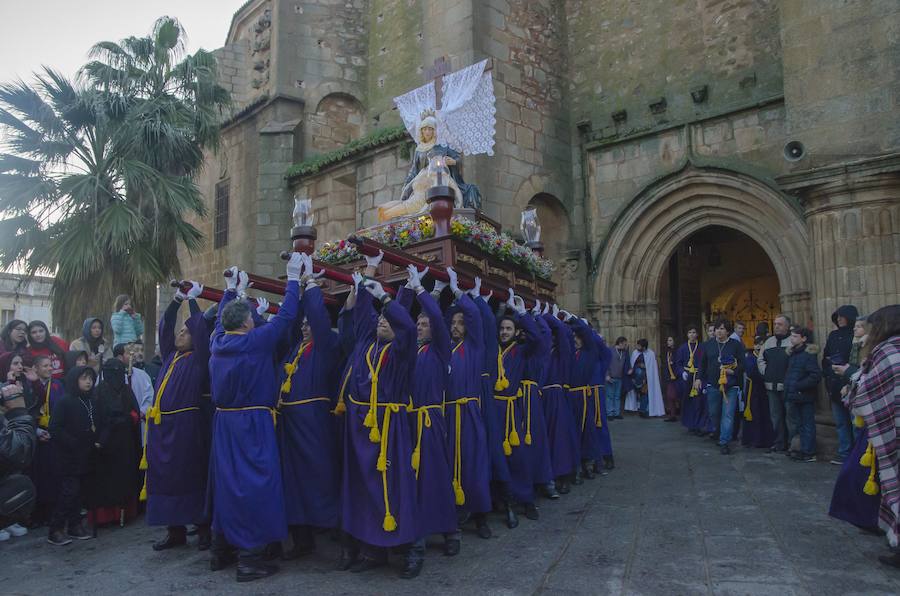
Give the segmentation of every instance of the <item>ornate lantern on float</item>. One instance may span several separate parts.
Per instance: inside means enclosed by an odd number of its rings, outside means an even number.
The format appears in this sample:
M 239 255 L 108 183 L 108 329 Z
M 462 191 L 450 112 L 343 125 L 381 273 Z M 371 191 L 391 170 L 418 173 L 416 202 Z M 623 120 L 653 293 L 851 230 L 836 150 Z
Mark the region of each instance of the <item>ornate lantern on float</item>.
M 292 214 L 293 222 L 293 227 L 291 231 L 291 237 L 293 244 L 293 251 L 308 254 L 312 254 L 315 249 L 315 243 L 317 236 L 315 225 L 315 215 L 312 210 L 311 199 L 294 195 L 295 206 Z
M 442 155 L 431 157 L 428 170 L 436 176 L 436 185 L 427 190 L 427 202 L 430 206 L 430 211 L 435 227 L 435 237 L 446 236 L 450 234 L 450 223 L 453 213 L 455 198 L 455 191 L 444 182 L 449 179 L 450 174 L 446 164 L 446 157 Z
M 534 206 L 529 206 L 521 213 L 521 229 L 526 245 L 534 252 L 539 255 L 543 255 L 544 246 L 541 241 L 541 226 L 537 216 L 537 208 Z

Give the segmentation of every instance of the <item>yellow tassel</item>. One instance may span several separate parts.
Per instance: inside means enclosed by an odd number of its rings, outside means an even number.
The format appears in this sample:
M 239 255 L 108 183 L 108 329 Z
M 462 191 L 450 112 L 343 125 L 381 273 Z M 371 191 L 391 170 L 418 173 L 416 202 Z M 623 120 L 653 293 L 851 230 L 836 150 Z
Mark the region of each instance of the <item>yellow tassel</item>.
M 751 411 L 749 407 L 747 407 L 744 412 L 744 420 L 750 422 L 754 421 L 753 420 L 753 416 Z
M 389 513 L 387 513 L 384 518 L 383 525 L 383 529 L 387 532 L 391 532 L 395 531 L 397 527 L 397 523 L 393 515 Z
M 140 492 L 139 499 L 143 502 L 147 500 L 147 491 L 146 486 L 143 486 Z
M 48 414 L 42 414 L 39 419 L 38 423 L 41 428 L 45 428 L 45 429 L 49 427 L 49 424 L 50 418 Z
M 865 426 L 865 422 L 863 418 L 863 417 L 857 415 L 854 419 L 854 423 L 855 427 L 860 428 L 866 427 Z
M 498 379 L 495 383 L 495 391 L 499 392 L 503 391 L 504 388 L 502 383 L 503 379 Z
M 370 409 L 366 416 L 364 420 L 364 426 L 371 428 L 375 426 L 375 422 L 376 418 L 375 416 L 374 409 Z
M 290 376 L 291 375 L 296 371 L 296 365 L 295 365 L 291 363 L 285 363 L 284 368 L 286 374 Z
M 697 389 L 692 387 L 691 391 L 690 392 L 689 397 L 694 397 L 698 396 L 699 392 L 698 393 Z
M 457 506 L 461 506 L 465 504 L 465 495 L 461 487 L 457 481 L 453 481 L 453 488 L 455 495 L 455 501 Z
M 532 443 L 532 436 L 530 432 L 525 434 L 525 444 L 527 445 L 531 445 Z
M 154 424 L 159 425 L 161 424 L 161 410 L 157 407 L 152 408 L 153 415 L 152 413 L 152 419 L 154 423 Z
M 387 462 L 386 455 L 380 454 L 377 460 L 376 469 L 380 472 L 386 471 L 387 467 Z
M 418 472 L 420 464 L 420 450 L 418 447 L 413 451 L 411 461 L 413 469 Z
M 864 489 L 864 493 L 867 495 L 873 496 L 878 494 L 879 490 L 878 484 L 874 480 L 873 478 L 869 478 L 865 484 Z
M 291 383 L 291 379 L 287 378 L 283 383 L 281 386 L 281 393 L 285 394 L 289 394 L 291 391 L 292 384 Z
M 516 396 L 519 398 L 523 397 L 523 395 L 524 395 L 522 390 L 521 387 L 517 390 L 517 392 Z
M 380 443 L 381 439 L 380 431 L 377 426 L 372 426 L 371 430 L 370 428 L 369 438 L 372 443 Z
M 336 415 L 342 415 L 346 413 L 346 406 L 344 402 L 343 401 L 339 401 L 336 405 L 334 411 L 332 412 Z
M 512 452 L 512 450 L 511 445 L 509 440 L 504 440 L 503 445 L 503 449 L 504 453 L 506 456 L 510 456 Z
M 520 446 L 520 439 L 516 429 L 513 429 L 509 436 L 509 443 L 512 447 L 516 447 Z
M 141 461 L 140 459 L 139 469 L 143 471 L 148 469 L 148 463 L 146 455 L 146 453 L 143 453 L 142 456 Z
M 865 452 L 860 458 L 859 462 L 861 466 L 866 467 L 871 467 L 874 460 L 874 450 L 871 443 L 869 443 Z

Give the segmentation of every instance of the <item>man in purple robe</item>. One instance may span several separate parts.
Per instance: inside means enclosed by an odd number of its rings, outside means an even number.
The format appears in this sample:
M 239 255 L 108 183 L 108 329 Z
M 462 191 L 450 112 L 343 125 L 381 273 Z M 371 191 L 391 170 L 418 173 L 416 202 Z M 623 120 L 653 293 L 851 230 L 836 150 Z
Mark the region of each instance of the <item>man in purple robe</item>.
M 473 299 L 459 288 L 457 274 L 451 267 L 446 270 L 450 278 L 450 288 L 456 300 L 450 311 L 450 333 L 453 345 L 451 359 L 450 376 L 446 402 L 446 413 L 448 425 L 448 435 L 453 464 L 453 483 L 457 506 L 463 518 L 470 516 L 474 519 L 479 537 L 487 539 L 492 533 L 487 523 L 487 515 L 492 509 L 490 486 L 491 465 L 488 448 L 488 436 L 483 413 L 481 396 L 484 359 L 483 327 L 479 310 Z M 476 285 L 480 288 L 480 279 L 476 279 Z
M 353 572 L 363 572 L 386 564 L 389 548 L 415 544 L 420 537 L 418 527 L 415 471 L 412 465 L 413 438 L 408 416 L 412 374 L 417 355 L 415 323 L 402 305 L 393 301 L 377 281 L 366 281 L 365 291 L 357 290 L 353 314 L 357 346 L 351 358 L 350 371 L 345 394 L 344 458 L 341 497 L 341 519 L 343 531 L 359 543 L 361 553 L 341 553 L 353 559 L 347 567 Z M 408 550 L 401 578 L 415 578 L 421 571 L 424 553 L 415 545 Z M 383 305 L 381 317 L 375 312 L 373 297 Z M 363 276 L 354 274 L 355 287 L 359 288 Z
M 708 409 L 705 397 L 702 393 L 694 390 L 694 381 L 696 380 L 702 355 L 702 347 L 698 339 L 698 329 L 694 326 L 689 326 L 687 333 L 687 342 L 678 348 L 675 355 L 674 364 L 682 406 L 682 425 L 686 427 L 689 433 L 702 436 L 708 422 Z
M 438 303 L 439 291 L 433 297 L 422 286 L 422 279 L 429 269 L 420 272 L 411 264 L 408 268 L 409 282 L 398 292 L 398 302 L 409 310 L 412 306 L 414 295 L 421 308 L 416 324 L 418 352 L 412 378 L 412 402 L 411 423 L 415 429 L 412 462 L 416 477 L 419 531 L 419 539 L 414 548 L 421 549 L 425 536 L 438 533 L 444 535 L 446 556 L 455 556 L 460 551 L 460 536 L 457 528 L 453 476 L 450 465 L 451 459 L 447 442 L 447 426 L 443 411 L 451 357 L 450 338 Z
M 589 326 L 581 320 L 562 310 L 567 323 L 571 326 L 574 336 L 574 345 L 575 349 L 572 364 L 569 393 L 570 403 L 580 437 L 581 473 L 576 473 L 574 484 L 581 484 L 582 478 L 595 479 L 596 461 L 602 457 L 598 433 L 594 432 L 599 421 L 602 425 L 602 412 L 597 411 L 599 397 L 595 396 L 595 387 L 592 382 L 599 360 L 599 347 Z
M 338 457 L 336 422 L 332 413 L 332 398 L 335 391 L 335 380 L 342 364 L 338 336 L 331 328 L 331 320 L 316 280 L 323 272 L 311 276 L 307 274 L 299 305 L 300 339 L 288 353 L 280 374 L 279 423 L 277 428 L 281 459 L 286 515 L 293 546 L 282 554 L 284 559 L 291 559 L 311 553 L 315 550 L 314 528 L 337 528 L 340 487 L 340 466 Z M 312 271 L 312 260 L 304 254 L 305 271 Z
M 279 568 L 262 561 L 266 545 L 286 539 L 287 529 L 281 468 L 275 427 L 277 391 L 276 351 L 297 316 L 300 280 L 304 261 L 299 253 L 293 253 L 286 267 L 287 279 L 285 296 L 278 313 L 266 324 L 256 327 L 249 304 L 236 298 L 236 283 L 239 277 L 243 286 L 248 275 L 232 266 L 230 277 L 226 277 L 226 292 L 219 306 L 219 315 L 211 344 L 210 373 L 212 398 L 216 409 L 214 420 L 210 472 L 212 485 L 213 527 L 214 532 L 212 570 L 222 569 L 235 561 L 234 549 L 239 549 L 237 581 L 249 581 L 273 575 Z
M 531 313 L 539 332 L 544 350 L 536 355 L 530 360 L 528 377 L 535 380 L 533 401 L 526 413 L 530 418 L 531 442 L 530 447 L 536 486 L 547 499 L 559 499 L 560 495 L 555 486 L 552 463 L 551 448 L 543 402 L 543 390 L 549 369 L 553 342 L 553 334 L 548 324 L 544 319 L 540 301 L 537 299 Z M 549 313 L 549 303 L 544 310 Z
M 156 383 L 153 402 L 146 413 L 145 448 L 141 466 L 146 472 L 141 497 L 147 500 L 146 519 L 149 526 L 167 526 L 167 536 L 153 544 L 153 549 L 159 551 L 186 544 L 186 524 L 196 524 L 198 528 L 198 543 L 202 551 L 210 547 L 209 519 L 205 515 L 205 506 L 210 445 L 210 422 L 206 414 L 208 410 L 202 402 L 209 384 L 210 327 L 196 301 L 204 286 L 192 281 L 186 294 L 178 290 L 159 323 L 158 335 L 162 367 Z M 176 334 L 175 328 L 179 309 L 186 298 L 191 312 Z
M 540 406 L 539 402 L 531 401 L 539 399 L 534 378 L 528 378 L 535 372 L 534 359 L 538 354 L 547 354 L 549 349 L 539 330 L 534 318 L 527 313 L 523 298 L 515 296 L 511 288 L 507 305 L 511 308 L 511 312 L 500 317 L 498 338 L 501 350 L 502 367 L 499 379 L 504 388 L 494 395 L 494 405 L 498 416 L 503 422 L 502 446 L 508 462 L 511 479 L 508 486 L 510 499 L 524 505 L 526 518 L 538 520 L 539 514 L 534 502 L 535 469 L 533 452 L 529 447 L 533 440 L 531 433 L 531 408 Z M 511 528 L 513 518 L 507 514 L 507 523 Z M 508 513 L 513 507 L 509 500 L 506 505 Z
M 591 431 L 595 433 L 600 457 L 603 461 L 605 469 L 614 469 L 614 461 L 610 429 L 607 418 L 606 395 L 605 391 L 607 372 L 613 356 L 612 351 L 606 344 L 604 337 L 588 325 L 591 331 L 598 355 L 591 380 L 594 396 L 595 423 Z M 599 459 L 595 459 L 595 470 L 599 470 Z
M 553 345 L 542 390 L 542 401 L 544 409 L 551 457 L 552 471 L 558 493 L 565 494 L 570 492 L 570 480 L 578 468 L 580 453 L 580 433 L 575 421 L 569 402 L 568 391 L 574 344 L 574 338 L 571 329 L 558 318 L 559 308 L 554 304 L 551 312 L 541 315 L 549 327 L 553 338 Z

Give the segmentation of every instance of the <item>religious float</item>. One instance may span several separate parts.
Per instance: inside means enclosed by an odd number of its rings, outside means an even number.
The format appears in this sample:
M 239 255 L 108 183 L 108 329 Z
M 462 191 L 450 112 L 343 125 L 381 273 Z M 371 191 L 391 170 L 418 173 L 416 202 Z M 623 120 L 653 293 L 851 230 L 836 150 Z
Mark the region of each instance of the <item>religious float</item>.
M 343 303 L 352 285 L 352 273 L 365 267 L 365 256 L 385 255 L 374 276 L 393 295 L 395 284 L 407 281 L 406 266 L 429 267 L 429 278 L 450 281 L 445 268 L 452 266 L 458 273 L 461 288 L 473 288 L 475 275 L 482 279 L 481 293 L 505 302 L 511 288 L 529 304 L 555 300 L 555 284 L 550 280 L 554 264 L 543 256 L 540 224 L 534 207 L 522 211 L 521 224 L 524 245 L 502 231 L 499 224 L 481 213 L 481 196 L 479 188 L 462 180 L 462 162 L 464 155 L 493 154 L 495 127 L 495 103 L 491 70 L 487 60 L 451 73 L 445 59 L 436 60 L 431 82 L 393 99 L 406 128 L 417 144 L 400 198 L 379 206 L 379 225 L 359 230 L 348 238 L 328 241 L 319 245 L 311 199 L 295 198 L 290 250 L 313 255 L 316 272 L 324 270 L 322 289 L 333 316 Z M 253 289 L 283 295 L 286 289 L 284 280 L 249 274 Z M 223 291 L 206 287 L 201 297 L 219 302 Z M 278 312 L 274 304 L 268 311 Z

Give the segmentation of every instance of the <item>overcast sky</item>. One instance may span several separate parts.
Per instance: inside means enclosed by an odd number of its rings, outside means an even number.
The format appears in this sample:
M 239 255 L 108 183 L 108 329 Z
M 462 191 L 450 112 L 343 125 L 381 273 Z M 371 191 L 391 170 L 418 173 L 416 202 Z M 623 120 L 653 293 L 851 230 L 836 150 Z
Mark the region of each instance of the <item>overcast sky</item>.
M 87 51 L 97 41 L 117 41 L 123 37 L 148 35 L 157 17 L 168 15 L 177 18 L 186 30 L 189 53 L 201 47 L 211 50 L 223 46 L 233 13 L 243 4 L 244 0 L 0 0 L 0 21 L 3 25 L 3 32 L 0 36 L 0 83 L 19 77 L 30 78 L 30 74 L 45 64 L 72 76 L 87 60 Z

